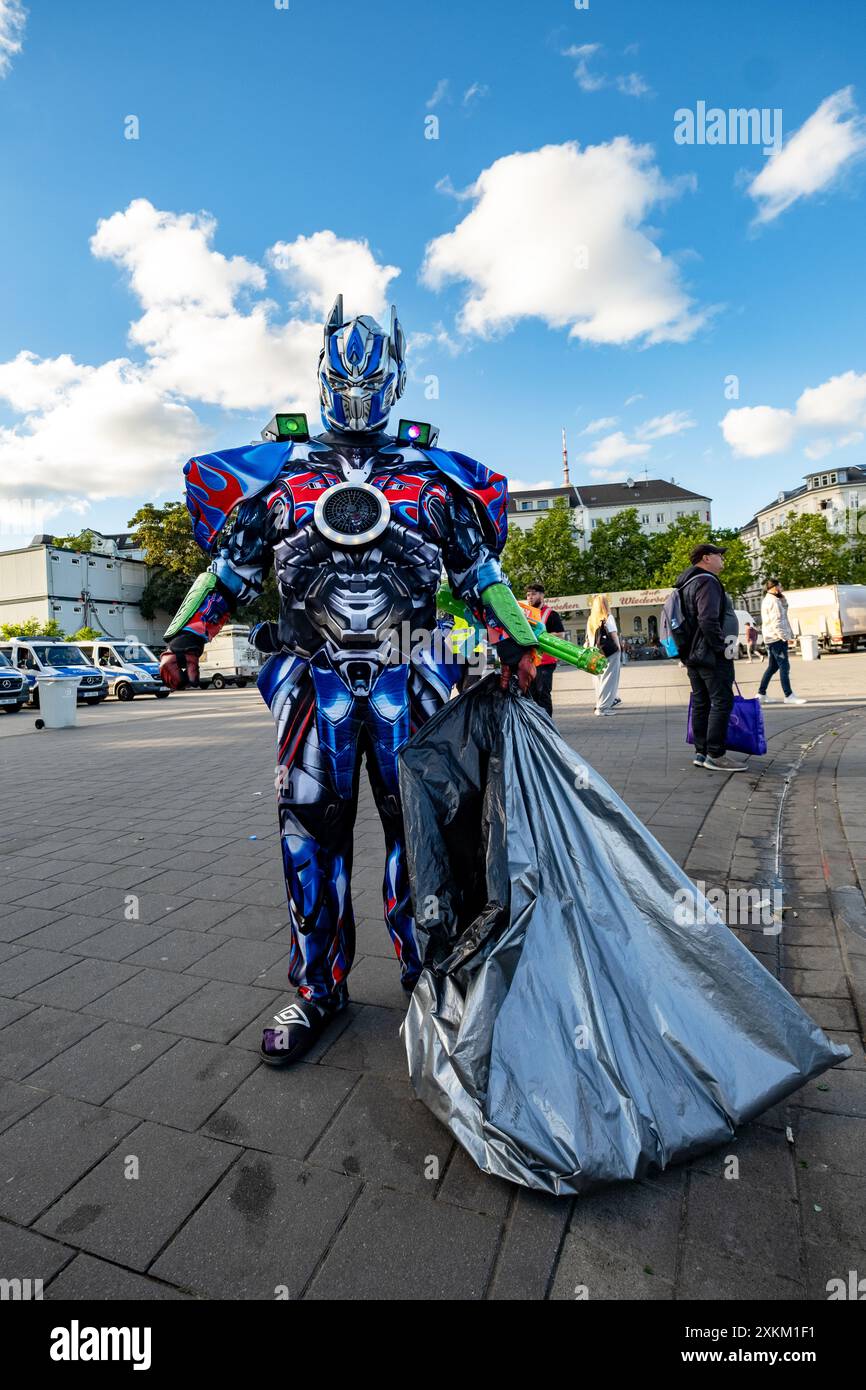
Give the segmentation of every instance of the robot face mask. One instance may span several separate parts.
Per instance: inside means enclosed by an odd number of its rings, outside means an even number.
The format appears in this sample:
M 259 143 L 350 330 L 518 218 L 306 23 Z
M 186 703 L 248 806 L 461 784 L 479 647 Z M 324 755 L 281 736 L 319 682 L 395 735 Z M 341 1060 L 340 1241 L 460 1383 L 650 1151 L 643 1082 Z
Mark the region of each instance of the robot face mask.
M 390 409 L 403 393 L 406 379 L 404 336 L 392 306 L 390 332 L 386 334 L 379 324 L 367 315 L 344 321 L 343 297 L 339 294 L 324 329 L 324 346 L 320 354 L 318 375 L 323 422 L 327 428 L 343 432 L 378 431 L 386 425 Z

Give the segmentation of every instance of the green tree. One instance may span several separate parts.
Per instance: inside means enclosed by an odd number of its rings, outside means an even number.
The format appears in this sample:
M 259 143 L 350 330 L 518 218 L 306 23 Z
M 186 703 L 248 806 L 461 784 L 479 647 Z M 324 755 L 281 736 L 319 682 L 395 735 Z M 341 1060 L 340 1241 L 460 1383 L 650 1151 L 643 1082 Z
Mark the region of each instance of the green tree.
M 587 592 L 607 592 L 648 587 L 649 573 L 650 539 L 641 531 L 636 508 L 627 508 L 607 521 L 599 521 L 592 530 L 590 548 L 584 557 L 584 581 Z
M 159 507 L 149 502 L 139 509 L 129 523 L 136 544 L 143 548 L 148 566 L 149 579 L 139 602 L 144 618 L 153 619 L 158 611 L 174 614 L 196 576 L 209 565 L 208 559 L 193 538 L 190 516 L 184 503 L 170 502 Z M 265 578 L 262 597 L 254 603 L 239 610 L 236 618 L 245 625 L 277 617 L 279 604 L 276 582 L 271 568 Z
M 0 626 L 0 636 L 4 641 L 16 637 L 30 638 L 34 637 L 65 638 L 65 634 L 56 620 L 44 621 L 34 616 L 26 620 L 15 623 L 10 623 Z
M 67 639 L 73 643 L 89 641 L 95 641 L 105 636 L 104 633 L 88 626 L 82 626 Z
M 783 523 L 761 543 L 760 573 L 761 579 L 778 578 L 783 586 L 791 589 L 848 582 L 852 567 L 852 553 L 845 535 L 831 531 L 821 514 L 796 514 L 791 510 Z
M 711 542 L 725 548 L 726 554 L 722 579 L 729 594 L 735 599 L 750 587 L 754 576 L 748 549 L 736 530 L 731 528 L 712 529 L 709 524 L 691 516 L 678 517 L 664 532 L 651 537 L 651 587 L 666 587 L 672 585 L 679 574 L 689 567 L 691 551 L 701 542 Z
M 91 529 L 84 529 L 78 534 L 65 537 L 53 537 L 53 543 L 55 547 L 81 552 L 88 552 L 93 549 L 94 533 Z
M 564 595 L 577 592 L 581 579 L 581 553 L 575 537 L 568 506 L 564 498 L 557 498 L 552 508 L 528 530 L 515 526 L 511 527 L 502 555 L 502 567 L 518 597 L 522 597 L 527 587 L 534 581 L 542 582 L 550 595 Z

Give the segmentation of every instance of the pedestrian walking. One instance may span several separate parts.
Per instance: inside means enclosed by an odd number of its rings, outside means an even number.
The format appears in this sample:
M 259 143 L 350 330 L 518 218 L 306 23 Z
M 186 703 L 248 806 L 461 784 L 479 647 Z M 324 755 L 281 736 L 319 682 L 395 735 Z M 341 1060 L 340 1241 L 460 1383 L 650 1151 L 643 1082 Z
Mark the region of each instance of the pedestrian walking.
M 529 692 L 540 706 L 552 717 L 553 713 L 552 696 L 553 678 L 557 663 L 555 657 L 545 653 L 539 653 L 536 675 L 529 688 Z M 564 635 L 564 626 L 560 615 L 545 602 L 545 587 L 539 580 L 528 586 L 526 593 L 526 603 L 521 605 L 525 610 L 533 609 L 538 611 L 540 620 L 548 633 Z
M 747 653 L 750 664 L 756 655 L 760 663 L 764 659 L 764 654 L 758 651 L 758 631 L 752 623 L 746 624 L 746 637 Z
M 596 695 L 595 716 L 610 715 L 621 702 L 618 696 L 621 666 L 621 645 L 616 623 L 610 609 L 609 596 L 605 594 L 596 594 L 593 598 L 586 631 L 586 645 L 598 647 L 608 662 L 601 676 L 593 677 Z
M 734 656 L 737 646 L 738 623 L 731 603 L 719 576 L 725 564 L 725 549 L 710 543 L 703 543 L 692 549 L 690 567 L 676 578 L 675 587 L 679 592 L 686 632 L 681 658 L 686 666 L 692 691 L 692 722 L 695 748 L 694 765 L 712 771 L 734 773 L 746 771 L 746 765 L 732 760 L 727 756 L 727 731 L 734 700 Z
M 764 640 L 768 656 L 767 668 L 761 680 L 758 691 L 758 698 L 766 702 L 768 686 L 774 674 L 778 672 L 785 704 L 804 705 L 806 700 L 793 694 L 790 678 L 790 661 L 788 643 L 795 637 L 787 615 L 788 604 L 778 579 L 767 579 L 765 587 L 766 591 L 761 606 L 761 617 Z

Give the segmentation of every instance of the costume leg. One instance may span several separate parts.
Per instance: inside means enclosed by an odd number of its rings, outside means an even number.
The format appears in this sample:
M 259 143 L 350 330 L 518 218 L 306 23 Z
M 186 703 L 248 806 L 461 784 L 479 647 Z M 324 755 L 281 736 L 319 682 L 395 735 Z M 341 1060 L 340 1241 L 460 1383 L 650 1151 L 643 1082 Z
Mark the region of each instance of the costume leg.
M 277 656 L 271 660 L 277 664 L 263 684 L 266 668 L 258 683 L 275 716 L 278 734 L 278 804 L 292 941 L 287 975 L 302 997 L 320 1004 L 342 998 L 354 955 L 355 927 L 351 898 L 352 839 L 357 804 L 360 721 L 355 701 L 333 672 L 318 670 L 299 657 Z
M 388 667 L 378 679 L 370 696 L 364 733 L 367 771 L 386 840 L 386 858 L 383 885 L 383 898 L 385 923 L 401 966 L 401 980 L 405 988 L 412 990 L 422 968 L 417 944 L 406 857 L 402 812 L 399 789 L 397 754 L 408 738 L 413 721 L 408 688 L 409 666 Z M 415 711 L 418 723 L 426 722 L 427 714 L 421 707 Z

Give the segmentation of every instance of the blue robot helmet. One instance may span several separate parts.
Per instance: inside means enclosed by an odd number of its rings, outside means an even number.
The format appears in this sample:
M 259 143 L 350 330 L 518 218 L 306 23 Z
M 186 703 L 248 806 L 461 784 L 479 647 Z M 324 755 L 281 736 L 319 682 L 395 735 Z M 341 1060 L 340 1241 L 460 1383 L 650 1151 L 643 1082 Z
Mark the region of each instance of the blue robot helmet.
M 387 334 L 376 321 L 367 315 L 345 320 L 342 295 L 338 295 L 324 328 L 324 343 L 319 359 L 318 373 L 322 418 L 326 428 L 342 432 L 378 431 L 386 426 L 390 409 L 403 393 L 406 381 L 405 338 L 392 305 L 390 330 Z

